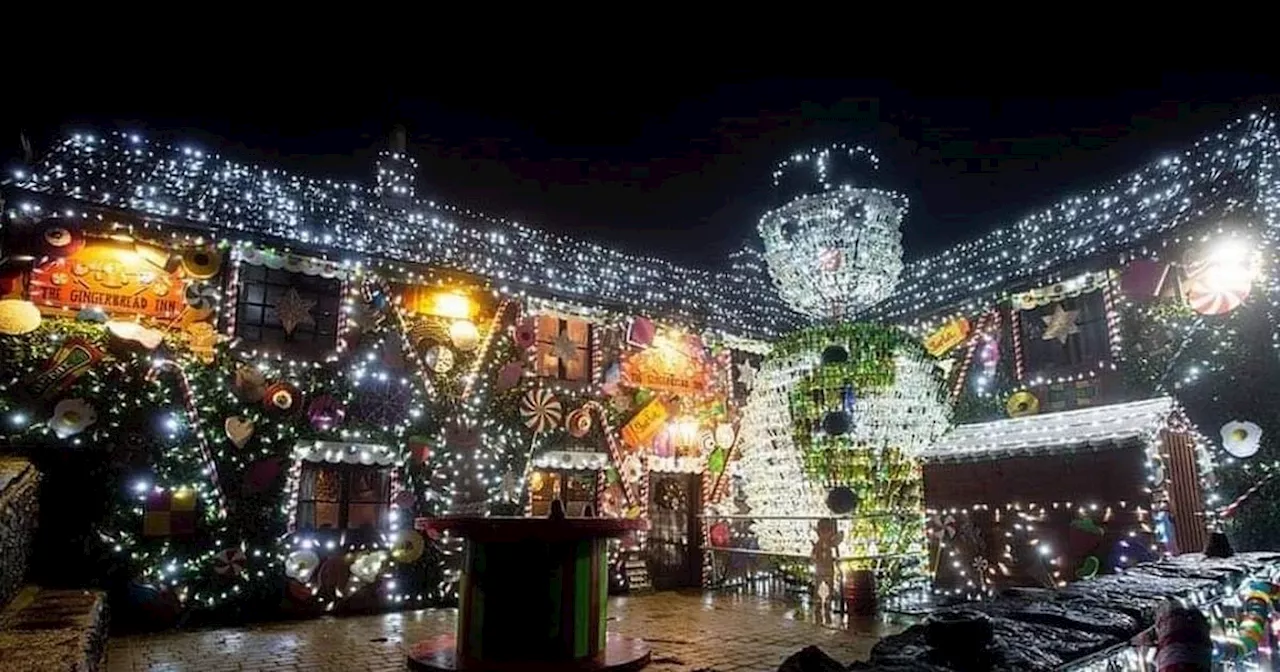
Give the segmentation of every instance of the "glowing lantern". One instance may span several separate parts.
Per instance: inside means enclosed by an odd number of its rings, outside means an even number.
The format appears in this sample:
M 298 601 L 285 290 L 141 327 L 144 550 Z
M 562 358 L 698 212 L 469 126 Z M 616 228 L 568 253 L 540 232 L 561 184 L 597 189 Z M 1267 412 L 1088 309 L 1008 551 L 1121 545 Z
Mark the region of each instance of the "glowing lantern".
M 460 320 L 466 320 L 471 317 L 474 307 L 469 298 L 456 292 L 441 292 L 431 296 L 426 312 L 429 314 L 441 317 Z
M 679 419 L 672 424 L 671 430 L 674 441 L 677 448 L 689 448 L 697 444 L 699 424 L 694 420 L 688 417 Z

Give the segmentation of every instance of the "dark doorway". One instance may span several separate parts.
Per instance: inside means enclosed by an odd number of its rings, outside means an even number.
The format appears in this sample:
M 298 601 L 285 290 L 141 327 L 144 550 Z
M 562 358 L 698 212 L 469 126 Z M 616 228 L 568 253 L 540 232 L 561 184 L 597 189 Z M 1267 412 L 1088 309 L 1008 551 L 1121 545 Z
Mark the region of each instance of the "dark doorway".
M 672 473 L 651 473 L 649 512 L 651 530 L 648 540 L 649 569 L 652 585 L 659 590 L 701 586 L 702 554 L 698 513 L 701 509 L 701 491 L 698 474 Z

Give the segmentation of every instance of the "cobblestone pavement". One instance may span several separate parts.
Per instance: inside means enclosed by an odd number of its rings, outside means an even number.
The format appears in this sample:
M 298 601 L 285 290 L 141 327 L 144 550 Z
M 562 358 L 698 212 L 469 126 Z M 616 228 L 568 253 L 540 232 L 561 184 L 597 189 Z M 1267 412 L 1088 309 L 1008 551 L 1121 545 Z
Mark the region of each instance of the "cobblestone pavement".
M 108 649 L 107 672 L 200 670 L 206 672 L 241 670 L 294 671 L 312 670 L 366 672 L 405 669 L 404 650 L 411 643 L 437 634 L 453 632 L 455 611 L 449 608 L 369 616 L 331 617 L 308 621 L 273 623 L 237 628 L 180 632 L 111 638 Z M 774 670 L 785 657 L 813 643 L 844 664 L 864 658 L 878 638 L 897 629 L 880 621 L 847 628 L 819 625 L 795 606 L 761 597 L 714 593 L 664 593 L 611 599 L 610 631 L 649 640 L 653 650 L 653 661 L 647 672 Z

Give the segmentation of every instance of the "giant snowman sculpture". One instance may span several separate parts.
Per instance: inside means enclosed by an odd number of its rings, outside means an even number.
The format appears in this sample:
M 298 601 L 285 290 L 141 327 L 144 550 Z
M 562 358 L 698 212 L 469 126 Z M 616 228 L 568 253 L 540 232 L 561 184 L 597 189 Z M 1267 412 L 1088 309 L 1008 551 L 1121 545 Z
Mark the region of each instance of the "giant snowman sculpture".
M 831 568 L 875 571 L 881 592 L 891 592 L 918 569 L 925 551 L 920 470 L 913 456 L 947 429 L 947 407 L 943 399 L 940 372 L 918 342 L 896 327 L 843 321 L 890 295 L 903 268 L 900 224 L 906 209 L 905 198 L 892 192 L 856 185 L 850 175 L 858 168 L 875 165 L 875 157 L 863 148 L 841 145 L 794 156 L 778 165 L 773 184 L 783 197 L 780 206 L 766 214 L 759 223 L 767 264 L 782 297 L 817 324 L 779 340 L 761 365 L 742 415 L 739 471 L 757 548 L 781 558 L 810 558 L 822 591 L 835 589 Z

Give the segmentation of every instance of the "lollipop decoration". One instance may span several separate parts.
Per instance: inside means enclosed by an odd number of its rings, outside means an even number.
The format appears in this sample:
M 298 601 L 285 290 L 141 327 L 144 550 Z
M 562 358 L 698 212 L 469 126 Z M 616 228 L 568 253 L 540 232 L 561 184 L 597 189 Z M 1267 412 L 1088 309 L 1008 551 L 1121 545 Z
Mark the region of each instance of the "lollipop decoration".
M 526 426 L 531 429 L 537 434 L 542 434 L 558 426 L 563 416 L 561 403 L 551 392 L 545 389 L 540 388 L 528 391 L 521 400 L 520 413 Z
M 1189 264 L 1186 297 L 1189 304 L 1194 311 L 1202 315 L 1213 316 L 1226 314 L 1238 308 L 1250 294 L 1254 274 L 1251 251 L 1242 242 L 1227 240 L 1208 252 L 1203 258 L 1194 260 Z

